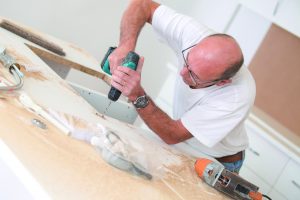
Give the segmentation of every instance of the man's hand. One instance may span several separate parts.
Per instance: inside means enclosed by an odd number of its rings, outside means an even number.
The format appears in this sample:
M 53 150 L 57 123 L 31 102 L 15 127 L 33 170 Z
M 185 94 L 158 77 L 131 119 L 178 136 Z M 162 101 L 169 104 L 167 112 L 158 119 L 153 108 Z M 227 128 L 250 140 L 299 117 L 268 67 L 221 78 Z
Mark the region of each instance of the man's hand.
M 120 66 L 116 67 L 113 73 L 112 78 L 111 85 L 122 92 L 123 95 L 127 96 L 130 101 L 135 101 L 137 97 L 144 95 L 144 90 L 141 85 L 141 73 L 144 61 L 144 57 L 140 57 L 138 65 L 136 71 L 133 70 L 129 68 L 122 66 Z
M 131 50 L 125 47 L 119 47 L 115 49 L 108 58 L 109 61 L 111 74 L 113 74 L 116 68 L 121 65 L 123 60 L 127 55 L 129 52 Z

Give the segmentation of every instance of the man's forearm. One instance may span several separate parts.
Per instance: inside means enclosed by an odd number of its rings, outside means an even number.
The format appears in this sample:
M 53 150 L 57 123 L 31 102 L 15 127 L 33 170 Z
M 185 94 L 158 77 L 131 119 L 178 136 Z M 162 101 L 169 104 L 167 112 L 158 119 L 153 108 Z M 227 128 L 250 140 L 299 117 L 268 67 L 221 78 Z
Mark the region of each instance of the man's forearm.
M 155 132 L 162 140 L 168 144 L 175 144 L 183 141 L 192 137 L 192 136 L 185 128 L 181 123 L 180 120 L 174 120 L 172 119 L 158 107 L 156 106 L 152 100 L 150 100 L 149 105 L 143 109 L 139 109 L 137 110 L 140 116 L 151 130 Z
M 151 17 L 150 0 L 132 0 L 123 15 L 121 22 L 119 47 L 124 45 L 127 49 L 134 50 L 137 40 L 139 34 L 142 28 L 145 24 Z

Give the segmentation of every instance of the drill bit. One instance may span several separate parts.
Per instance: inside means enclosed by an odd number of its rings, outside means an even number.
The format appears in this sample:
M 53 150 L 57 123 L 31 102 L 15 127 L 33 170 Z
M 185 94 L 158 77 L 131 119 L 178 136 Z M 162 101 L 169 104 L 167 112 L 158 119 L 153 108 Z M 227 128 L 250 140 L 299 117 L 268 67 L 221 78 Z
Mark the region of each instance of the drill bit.
M 109 103 L 106 108 L 103 114 L 106 115 L 107 112 L 112 102 L 110 99 Z

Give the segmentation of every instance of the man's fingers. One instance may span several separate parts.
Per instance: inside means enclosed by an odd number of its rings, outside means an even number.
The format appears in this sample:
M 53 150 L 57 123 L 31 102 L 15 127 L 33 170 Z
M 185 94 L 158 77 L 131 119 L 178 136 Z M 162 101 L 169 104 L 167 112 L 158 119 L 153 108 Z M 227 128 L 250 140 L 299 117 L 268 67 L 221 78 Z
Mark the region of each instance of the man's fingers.
M 114 75 L 112 80 L 122 86 L 124 86 L 126 83 L 125 79 L 120 78 L 120 77 L 115 76 Z
M 124 88 L 124 87 L 117 82 L 116 82 L 112 80 L 111 85 L 112 86 L 122 92 L 123 92 Z
M 144 63 L 144 57 L 141 56 L 139 60 L 139 61 L 136 71 L 140 74 L 141 74 L 143 65 Z
M 116 77 L 120 77 L 118 78 L 123 79 L 125 80 L 129 79 L 130 76 L 132 76 L 132 70 L 126 67 L 120 66 L 118 66 L 115 70 L 113 75 L 112 78 L 114 79 Z
M 134 70 L 133 70 L 130 68 L 123 66 L 119 66 L 115 69 L 118 69 L 115 71 L 119 71 L 119 72 L 124 74 L 125 75 L 131 75 Z

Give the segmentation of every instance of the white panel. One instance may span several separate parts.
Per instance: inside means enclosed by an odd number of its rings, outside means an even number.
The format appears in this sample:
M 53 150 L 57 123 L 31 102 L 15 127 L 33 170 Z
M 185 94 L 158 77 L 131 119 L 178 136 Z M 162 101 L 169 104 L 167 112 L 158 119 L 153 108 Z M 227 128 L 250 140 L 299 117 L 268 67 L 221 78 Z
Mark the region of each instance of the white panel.
M 259 14 L 263 16 L 268 18 L 269 19 L 272 17 L 274 12 L 275 12 L 277 5 L 278 4 L 280 0 L 239 0 L 240 2 L 241 3 L 247 7 L 253 10 Z
M 292 160 L 290 160 L 287 165 L 276 184 L 274 188 L 279 191 L 283 194 L 290 200 L 298 200 L 300 197 L 300 165 L 294 161 Z
M 99 112 L 106 115 L 127 123 L 133 124 L 137 117 L 137 113 L 135 107 L 131 104 L 126 102 L 126 99 L 122 96 L 121 95 L 119 100 L 115 102 L 111 101 L 107 98 L 107 93 L 100 93 L 77 84 L 69 82 L 69 83 L 85 100 Z
M 280 26 L 291 32 L 299 37 L 300 37 L 300 1 L 298 0 L 284 0 L 278 7 L 278 9 L 274 17 L 274 22 Z
M 298 0 L 262 0 L 264 1 L 258 0 L 239 0 L 239 2 L 256 13 L 273 22 L 292 33 L 300 37 L 300 1 Z
M 191 0 L 187 1 L 177 0 L 161 0 L 160 2 L 173 8 L 182 13 L 193 17 L 199 21 L 203 23 L 214 30 L 218 32 L 223 32 L 225 28 L 230 20 L 235 9 L 237 5 L 237 0 L 225 0 L 227 1 L 219 0 Z
M 244 54 L 245 62 L 246 66 L 248 66 L 256 52 L 260 44 L 267 32 L 271 24 L 271 22 L 263 17 L 258 15 L 254 12 L 242 6 L 236 16 L 232 23 L 227 32 L 227 34 L 231 35 L 236 38 L 240 45 Z
M 65 79 L 66 80 L 69 82 L 74 83 L 78 83 L 82 86 L 96 91 L 104 94 L 108 94 L 109 90 L 110 90 L 110 86 L 105 82 L 103 80 L 74 69 L 71 69 Z M 53 67 L 51 64 L 50 67 Z
M 268 184 L 273 185 L 279 176 L 287 162 L 289 158 L 285 154 L 280 151 L 268 141 L 259 135 L 267 134 L 261 129 L 253 124 L 247 123 L 246 129 L 249 137 L 249 143 L 250 143 L 249 147 L 246 151 L 245 165 L 253 171 L 260 177 L 268 183 Z
M 227 25 L 230 21 L 233 14 L 237 6 L 237 1 L 235 0 L 229 0 L 225 1 L 217 0 L 200 0 L 202 1 L 197 0 L 193 6 L 189 5 L 191 10 L 190 11 L 191 16 L 195 17 L 198 20 L 205 24 L 209 27 L 218 32 L 223 32 Z
M 241 169 L 239 174 L 240 176 L 248 181 L 253 184 L 259 187 L 259 192 L 266 194 L 270 191 L 271 187 L 269 184 L 268 184 L 254 173 L 252 170 L 247 167 L 248 166 L 243 165 Z

